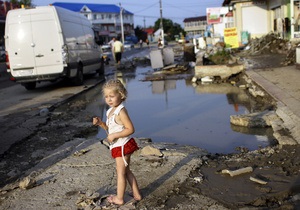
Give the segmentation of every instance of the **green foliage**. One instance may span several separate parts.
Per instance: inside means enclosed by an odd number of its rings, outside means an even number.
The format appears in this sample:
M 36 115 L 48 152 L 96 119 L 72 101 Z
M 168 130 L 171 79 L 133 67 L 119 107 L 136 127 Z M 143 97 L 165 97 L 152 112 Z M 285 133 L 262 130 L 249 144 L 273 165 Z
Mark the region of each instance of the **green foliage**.
M 163 17 L 162 21 L 163 25 L 164 33 L 168 35 L 166 38 L 168 40 L 174 39 L 174 35 L 177 35 L 181 33 L 184 33 L 184 31 L 181 26 L 181 25 L 177 23 L 173 23 L 173 21 L 169 19 L 164 19 Z M 154 29 L 155 31 L 159 29 L 160 28 L 160 24 L 161 20 L 159 19 L 155 22 L 154 27 Z
M 141 26 L 137 26 L 134 30 L 135 30 L 135 34 L 138 38 L 138 40 L 142 39 L 144 42 L 147 38 L 147 34 L 143 31 Z
M 30 0 L 18 0 L 20 1 L 16 0 L 10 0 L 11 3 L 19 5 L 21 8 L 21 5 L 27 6 L 31 6 L 32 5 L 32 1 Z
M 210 60 L 214 63 L 218 65 L 225 64 L 227 63 L 230 58 L 230 52 L 225 50 L 224 48 L 223 50 L 219 51 L 213 55 L 211 55 L 209 56 L 209 60 Z

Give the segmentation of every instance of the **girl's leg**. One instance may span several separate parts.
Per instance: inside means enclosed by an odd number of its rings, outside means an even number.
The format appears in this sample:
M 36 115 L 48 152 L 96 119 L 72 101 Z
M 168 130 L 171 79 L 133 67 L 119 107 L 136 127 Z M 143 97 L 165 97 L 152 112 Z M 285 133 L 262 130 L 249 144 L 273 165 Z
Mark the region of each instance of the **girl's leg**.
M 123 160 L 122 157 L 119 157 L 115 158 L 116 162 L 117 178 L 117 195 L 116 197 L 112 197 L 111 200 L 112 203 L 121 205 L 124 204 L 124 195 L 126 187 L 126 168 Z
M 142 199 L 142 196 L 141 196 L 137 181 L 134 175 L 130 169 L 130 156 L 132 155 L 127 155 L 126 154 L 125 159 L 128 164 L 128 166 L 126 168 L 126 178 L 128 181 L 132 189 L 133 193 L 133 195 L 134 199 L 138 201 Z

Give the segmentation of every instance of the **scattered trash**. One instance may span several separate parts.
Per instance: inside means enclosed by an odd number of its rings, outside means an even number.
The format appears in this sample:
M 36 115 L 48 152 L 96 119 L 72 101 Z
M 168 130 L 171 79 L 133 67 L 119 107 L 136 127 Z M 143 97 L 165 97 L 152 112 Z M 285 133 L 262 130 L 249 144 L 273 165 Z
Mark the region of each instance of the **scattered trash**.
M 231 170 L 225 169 L 220 172 L 223 174 L 229 174 L 231 177 L 243 174 L 244 173 L 248 173 L 253 171 L 253 168 L 251 167 L 245 167 L 247 168 L 243 168 L 236 170 Z
M 203 177 L 194 177 L 194 182 L 199 183 L 203 182 Z
M 213 78 L 209 77 L 210 76 L 206 76 L 201 78 L 201 82 L 213 82 Z
M 250 175 L 250 180 L 257 183 L 264 185 L 268 183 L 267 182 L 257 178 L 255 178 L 251 176 Z
M 82 149 L 82 150 L 74 152 L 73 156 L 81 156 L 90 151 L 88 150 Z

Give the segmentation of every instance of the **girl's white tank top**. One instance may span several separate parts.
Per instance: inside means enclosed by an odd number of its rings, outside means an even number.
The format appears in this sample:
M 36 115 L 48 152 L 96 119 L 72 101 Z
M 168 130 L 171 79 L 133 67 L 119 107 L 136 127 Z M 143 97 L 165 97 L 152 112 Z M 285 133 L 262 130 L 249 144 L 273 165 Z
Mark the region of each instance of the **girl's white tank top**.
M 108 117 L 112 109 L 111 107 L 106 113 L 107 117 L 107 121 L 106 123 L 108 126 L 108 130 L 109 134 L 110 134 L 122 131 L 124 128 L 124 126 L 119 124 L 115 121 L 115 116 L 119 115 L 120 111 L 124 108 L 124 106 L 122 102 L 115 110 L 112 115 L 111 115 L 109 119 Z M 121 138 L 120 138 L 114 143 L 110 145 L 110 150 L 116 147 L 122 146 L 120 147 L 122 147 L 129 141 L 131 137 L 129 136 Z

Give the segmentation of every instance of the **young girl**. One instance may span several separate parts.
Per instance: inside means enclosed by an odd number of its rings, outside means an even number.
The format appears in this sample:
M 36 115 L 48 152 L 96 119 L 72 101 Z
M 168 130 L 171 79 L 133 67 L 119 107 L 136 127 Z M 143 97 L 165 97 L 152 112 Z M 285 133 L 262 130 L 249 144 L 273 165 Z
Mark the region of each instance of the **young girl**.
M 127 95 L 127 91 L 123 85 L 119 80 L 110 80 L 106 83 L 105 83 L 102 89 L 103 95 L 105 97 L 105 101 L 110 107 L 106 114 L 107 115 L 107 119 L 106 123 L 108 127 L 108 134 L 107 139 L 110 143 L 110 148 L 112 156 L 116 160 L 117 180 L 117 195 L 112 195 L 108 197 L 108 201 L 113 204 L 121 205 L 124 204 L 124 195 L 127 183 L 126 179 L 130 185 L 132 189 L 134 199 L 138 201 L 142 199 L 135 176 L 130 169 L 130 157 L 133 152 L 138 149 L 138 147 L 134 139 L 129 136 L 134 133 L 134 127 L 126 109 L 123 104 L 126 99 Z

